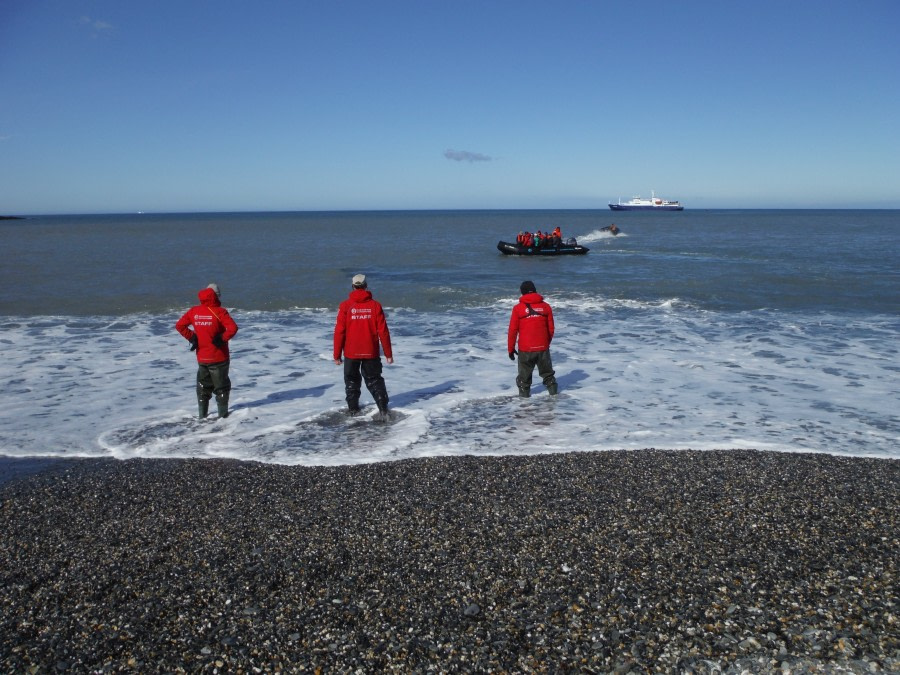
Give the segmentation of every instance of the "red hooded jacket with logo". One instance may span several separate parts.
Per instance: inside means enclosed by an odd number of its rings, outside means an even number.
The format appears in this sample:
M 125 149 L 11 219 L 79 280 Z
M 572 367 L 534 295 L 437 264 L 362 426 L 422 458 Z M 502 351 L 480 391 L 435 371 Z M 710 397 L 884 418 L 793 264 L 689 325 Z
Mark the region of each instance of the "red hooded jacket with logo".
M 198 344 L 196 352 L 198 363 L 209 364 L 227 361 L 230 359 L 228 341 L 238 332 L 238 327 L 226 309 L 221 306 L 218 296 L 212 289 L 206 288 L 197 293 L 201 304 L 190 308 L 178 321 L 175 326 L 176 330 L 189 341 L 196 333 Z M 221 336 L 222 346 L 214 345 L 213 338 L 217 335 Z
M 518 304 L 513 307 L 508 332 L 508 352 L 514 352 L 516 345 L 516 341 L 518 336 L 518 352 L 536 352 L 548 350 L 554 334 L 554 322 L 551 307 L 543 301 L 543 297 L 537 293 L 529 293 L 520 297 Z
M 349 296 L 339 307 L 334 333 L 334 360 L 339 360 L 343 356 L 350 359 L 371 359 L 380 357 L 379 340 L 386 358 L 392 359 L 392 350 L 389 330 L 381 304 L 373 299 L 371 292 L 365 289 L 354 289 Z

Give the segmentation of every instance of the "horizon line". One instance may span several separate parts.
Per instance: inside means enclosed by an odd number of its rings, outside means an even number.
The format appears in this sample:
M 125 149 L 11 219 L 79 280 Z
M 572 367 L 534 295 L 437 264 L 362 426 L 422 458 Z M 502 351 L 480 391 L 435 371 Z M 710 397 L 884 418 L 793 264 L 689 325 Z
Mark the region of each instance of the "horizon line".
M 582 211 L 594 211 L 606 213 L 616 213 L 617 217 L 629 213 L 653 214 L 653 210 L 623 211 L 613 212 L 607 207 L 538 207 L 516 208 L 481 207 L 451 208 L 353 208 L 287 209 L 185 210 L 85 211 L 66 211 L 34 213 L 0 214 L 0 219 L 7 220 L 60 216 L 80 216 L 101 215 L 105 216 L 176 215 L 278 213 L 360 213 L 373 212 L 377 213 L 406 212 L 501 212 Z M 900 206 L 864 207 L 855 206 L 833 207 L 786 207 L 782 206 L 760 207 L 733 207 L 708 207 L 696 208 L 686 207 L 681 211 L 665 211 L 665 214 L 719 211 L 893 211 L 900 210 Z

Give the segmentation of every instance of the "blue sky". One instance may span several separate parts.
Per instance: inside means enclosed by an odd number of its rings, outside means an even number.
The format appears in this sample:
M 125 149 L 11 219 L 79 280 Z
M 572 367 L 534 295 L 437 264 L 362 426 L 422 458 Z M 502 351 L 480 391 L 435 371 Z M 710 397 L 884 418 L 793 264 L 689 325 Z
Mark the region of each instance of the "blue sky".
M 604 208 L 607 201 L 655 192 L 695 208 L 900 207 L 900 3 L 895 0 L 811 1 L 491 1 L 250 1 L 6 0 L 0 3 L 0 214 L 281 210 L 499 208 Z

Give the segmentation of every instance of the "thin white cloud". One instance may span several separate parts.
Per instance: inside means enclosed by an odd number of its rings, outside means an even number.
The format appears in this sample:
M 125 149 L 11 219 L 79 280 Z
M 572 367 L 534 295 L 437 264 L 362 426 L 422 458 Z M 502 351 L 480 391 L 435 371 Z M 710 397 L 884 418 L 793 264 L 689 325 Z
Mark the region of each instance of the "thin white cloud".
M 466 161 L 470 162 L 483 161 L 492 161 L 493 157 L 479 153 L 467 151 L 460 151 L 449 149 L 444 152 L 445 158 L 455 161 Z
M 114 29 L 114 25 L 102 20 L 92 18 L 88 16 L 82 16 L 80 20 L 80 24 L 93 30 L 94 37 L 104 31 L 110 31 Z

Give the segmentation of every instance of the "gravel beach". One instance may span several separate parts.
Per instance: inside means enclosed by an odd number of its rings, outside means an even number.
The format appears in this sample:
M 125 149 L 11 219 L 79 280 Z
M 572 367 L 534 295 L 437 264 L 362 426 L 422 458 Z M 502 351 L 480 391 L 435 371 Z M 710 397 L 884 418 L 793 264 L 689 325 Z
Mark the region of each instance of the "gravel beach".
M 897 604 L 900 543 L 900 461 L 751 451 L 643 451 L 526 456 L 433 458 L 341 467 L 292 467 L 222 460 L 75 460 L 11 478 L 0 489 L 0 672 L 535 672 L 706 673 L 731 672 L 900 672 L 900 609 Z

